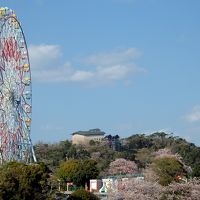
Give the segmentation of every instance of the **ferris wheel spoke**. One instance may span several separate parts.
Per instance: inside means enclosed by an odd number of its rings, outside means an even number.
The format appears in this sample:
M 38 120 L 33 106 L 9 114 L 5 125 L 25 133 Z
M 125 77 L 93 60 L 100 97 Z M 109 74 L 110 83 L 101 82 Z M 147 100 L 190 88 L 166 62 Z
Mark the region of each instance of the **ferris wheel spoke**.
M 9 77 L 9 76 L 6 72 L 4 76 L 5 77 L 4 81 L 5 79 L 5 86 L 9 91 L 11 88 L 11 77 Z

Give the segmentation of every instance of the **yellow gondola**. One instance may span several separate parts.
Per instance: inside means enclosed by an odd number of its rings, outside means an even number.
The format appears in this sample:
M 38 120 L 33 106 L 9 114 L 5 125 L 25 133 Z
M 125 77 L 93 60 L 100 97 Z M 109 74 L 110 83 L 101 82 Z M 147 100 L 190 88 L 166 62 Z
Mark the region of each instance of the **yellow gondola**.
M 29 64 L 24 64 L 23 69 L 26 73 L 28 70 L 29 72 L 30 68 Z

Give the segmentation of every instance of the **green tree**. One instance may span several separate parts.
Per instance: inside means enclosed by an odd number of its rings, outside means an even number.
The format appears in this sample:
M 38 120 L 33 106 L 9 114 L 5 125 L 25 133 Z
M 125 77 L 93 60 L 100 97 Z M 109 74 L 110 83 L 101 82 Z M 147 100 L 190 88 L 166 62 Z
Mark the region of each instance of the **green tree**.
M 133 149 L 134 150 L 144 148 L 148 148 L 152 146 L 153 144 L 152 145 L 152 140 L 147 136 L 143 134 L 138 134 L 134 135 L 130 136 L 132 137 L 127 138 L 127 143 L 128 141 L 127 145 L 129 149 Z
M 172 151 L 178 153 L 183 157 L 184 161 L 187 165 L 189 165 L 193 167 L 195 164 L 200 162 L 200 156 L 199 158 L 200 152 L 200 148 L 195 146 L 193 143 L 189 143 L 184 140 L 180 138 L 178 140 L 174 141 L 174 144 L 172 146 Z
M 72 143 L 67 140 L 66 141 L 62 141 L 58 143 L 50 144 L 45 144 L 41 142 L 35 145 L 34 147 L 36 155 L 37 158 L 39 162 L 43 162 L 47 165 L 48 165 L 51 170 L 54 171 L 57 166 L 59 165 L 60 161 L 63 161 L 69 156 L 68 153 L 72 147 Z
M 88 184 L 90 179 L 96 178 L 98 176 L 99 172 L 99 171 L 96 165 L 97 165 L 97 162 L 93 160 L 89 159 L 83 161 L 79 160 L 69 160 L 60 164 L 59 169 L 58 167 L 57 173 L 60 178 L 61 179 L 66 182 L 74 182 L 76 185 L 84 187 L 86 182 Z
M 148 164 L 152 162 L 153 157 L 152 153 L 152 149 L 144 148 L 140 149 L 139 149 L 136 154 L 135 157 L 138 163 L 138 167 L 141 168 L 145 168 Z
M 147 137 L 150 139 L 151 139 L 153 148 L 156 150 L 163 148 L 165 148 L 168 142 L 168 134 L 167 134 L 163 132 L 156 132 Z
M 61 180 L 65 181 L 66 182 L 72 182 L 70 181 L 74 182 L 74 183 L 79 185 L 79 184 L 82 179 L 80 172 L 81 174 L 81 164 L 79 160 L 74 160 L 74 159 L 72 160 L 68 160 L 64 162 L 61 163 L 57 170 L 57 174 Z
M 152 164 L 152 167 L 155 173 L 158 175 L 159 181 L 160 184 L 165 186 L 170 184 L 172 181 L 176 181 L 177 180 L 176 177 L 178 176 L 182 176 L 186 175 L 186 170 L 185 172 L 184 167 L 182 163 L 178 161 L 175 157 L 162 157 L 154 160 Z
M 70 200 L 99 200 L 99 198 L 95 195 L 91 193 L 86 191 L 83 189 L 79 190 L 78 190 L 72 193 L 69 199 Z
M 200 163 L 197 163 L 194 167 L 192 171 L 192 176 L 195 177 L 200 177 Z
M 43 164 L 37 164 L 27 165 L 20 163 L 15 162 L 11 162 L 1 167 L 0 172 L 0 199 L 4 200 L 7 199 L 12 200 L 16 200 L 35 199 L 33 200 L 42 199 L 47 199 L 48 193 L 48 176 L 49 178 L 48 172 L 49 172 L 47 167 Z
M 82 169 L 84 180 L 87 184 L 88 188 L 89 187 L 89 183 L 90 179 L 94 179 L 97 178 L 98 174 L 99 176 L 99 171 L 97 167 L 97 163 L 96 161 L 91 159 L 86 159 L 88 160 L 84 160 L 82 164 Z

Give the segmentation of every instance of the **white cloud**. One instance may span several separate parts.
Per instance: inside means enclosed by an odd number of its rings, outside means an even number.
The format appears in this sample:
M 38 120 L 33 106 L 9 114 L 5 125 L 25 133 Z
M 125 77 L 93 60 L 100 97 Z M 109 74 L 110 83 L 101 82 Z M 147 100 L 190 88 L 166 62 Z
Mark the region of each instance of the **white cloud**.
M 40 70 L 36 69 L 33 68 L 33 75 L 32 75 L 35 80 L 42 82 L 82 82 L 86 81 L 92 77 L 93 75 L 93 73 L 88 71 L 74 70 L 76 69 L 72 68 L 71 63 L 68 62 L 63 65 L 64 66 L 60 66 L 53 68 L 44 68 Z
M 135 74 L 133 73 L 144 72 L 146 71 L 144 69 L 139 67 L 134 64 L 118 64 L 120 65 L 115 65 L 108 67 L 99 67 L 98 66 L 97 71 L 99 75 L 99 76 L 103 78 L 103 77 L 109 80 L 116 80 L 125 79 L 130 75 Z
M 185 117 L 187 121 L 191 122 L 195 122 L 200 121 L 200 105 L 195 106 L 192 110 L 191 113 L 190 112 L 187 116 L 186 114 L 186 117 Z
M 50 45 L 43 44 L 39 45 L 30 45 L 28 49 L 29 51 L 30 58 L 32 67 L 34 69 L 38 68 L 42 69 L 42 67 L 47 67 L 52 66 L 52 64 L 58 60 L 62 55 L 61 49 L 59 45 Z
M 67 61 L 63 64 L 61 63 L 62 53 L 60 46 L 56 45 L 31 45 L 29 48 L 30 60 L 32 68 L 32 75 L 35 80 L 42 82 L 76 82 L 87 83 L 95 85 L 118 81 L 122 80 L 129 81 L 129 78 L 136 73 L 141 72 L 145 70 L 137 66 L 133 61 L 141 55 L 141 54 L 137 49 L 133 48 L 115 51 L 107 53 L 102 53 L 88 56 L 87 58 L 82 60 L 80 64 L 87 67 L 88 70 L 81 70 L 73 66 L 71 62 Z
M 71 74 L 70 79 L 72 81 L 83 81 L 91 79 L 93 76 L 94 78 L 94 73 L 89 71 L 83 71 L 77 70 L 76 72 L 75 70 L 73 74 Z
M 139 57 L 142 54 L 135 48 L 127 48 L 129 49 L 114 51 L 115 52 L 110 52 L 98 54 L 93 55 L 89 56 L 86 60 L 86 63 L 93 65 L 104 65 L 102 66 L 117 64 L 129 61 L 131 61 Z

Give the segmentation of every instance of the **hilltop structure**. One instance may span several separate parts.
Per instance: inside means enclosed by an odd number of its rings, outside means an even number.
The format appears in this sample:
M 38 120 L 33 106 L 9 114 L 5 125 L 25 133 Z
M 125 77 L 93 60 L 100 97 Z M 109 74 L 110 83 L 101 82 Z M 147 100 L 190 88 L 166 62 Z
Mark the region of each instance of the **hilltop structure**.
M 84 145 L 88 145 L 91 140 L 95 141 L 96 142 L 101 142 L 103 140 L 105 133 L 106 132 L 103 132 L 99 129 L 92 129 L 88 131 L 80 131 L 72 133 L 72 144 L 74 144 L 79 145 L 77 144 Z

